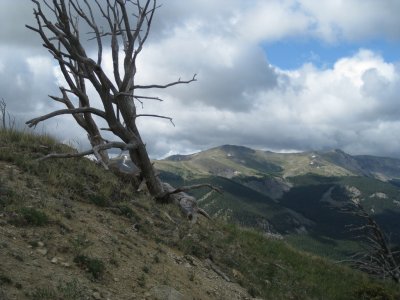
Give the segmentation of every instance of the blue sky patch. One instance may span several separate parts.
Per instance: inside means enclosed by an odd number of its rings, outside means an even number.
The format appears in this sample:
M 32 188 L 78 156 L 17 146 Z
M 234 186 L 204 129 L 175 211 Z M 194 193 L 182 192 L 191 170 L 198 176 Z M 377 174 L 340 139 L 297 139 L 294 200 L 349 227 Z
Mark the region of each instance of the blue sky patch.
M 386 62 L 400 62 L 400 41 L 372 40 L 368 42 L 358 43 L 353 43 L 345 42 L 334 44 L 327 44 L 315 39 L 311 40 L 290 39 L 287 39 L 272 43 L 263 43 L 262 47 L 266 54 L 267 59 L 269 63 L 282 69 L 289 70 L 300 68 L 305 63 L 310 62 L 321 68 L 327 68 L 332 67 L 335 62 L 340 58 L 352 56 L 360 49 L 368 49 L 382 56 Z

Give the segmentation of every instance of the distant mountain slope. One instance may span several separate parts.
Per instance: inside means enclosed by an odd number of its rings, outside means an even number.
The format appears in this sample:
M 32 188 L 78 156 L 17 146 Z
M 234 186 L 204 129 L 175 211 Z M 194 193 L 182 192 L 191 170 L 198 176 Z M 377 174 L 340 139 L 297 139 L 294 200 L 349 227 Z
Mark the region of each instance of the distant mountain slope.
M 357 175 L 363 176 L 374 177 L 381 180 L 389 180 L 395 178 L 400 178 L 400 160 L 394 158 L 380 157 L 365 155 L 360 155 L 352 156 L 340 150 L 336 149 L 331 151 L 325 152 L 319 152 L 319 155 L 331 163 L 346 169 L 352 172 Z
M 353 234 L 348 231 L 348 224 L 358 224 L 359 220 L 340 211 L 340 206 L 350 200 L 345 190 L 349 187 L 359 192 L 359 197 L 365 206 L 391 236 L 392 241 L 400 244 L 400 180 L 400 160 L 370 156 L 352 156 L 340 150 L 307 152 L 303 153 L 274 153 L 269 151 L 255 150 L 240 146 L 225 145 L 190 155 L 175 155 L 154 163 L 164 180 L 171 181 L 178 185 L 206 182 L 221 186 L 225 192 L 223 196 L 196 190 L 196 196 L 205 198 L 200 203 L 211 215 L 221 217 L 239 224 L 288 235 L 301 234 L 320 244 L 322 249 L 332 249 L 331 242 L 344 241 L 350 241 Z M 347 247 L 342 253 L 351 251 Z
M 265 174 L 276 175 L 283 178 L 304 175 L 310 173 L 325 176 L 360 176 L 373 177 L 382 180 L 390 180 L 400 178 L 400 159 L 362 155 L 353 156 L 341 150 L 337 149 L 329 151 L 320 151 L 297 153 L 276 153 L 268 151 L 256 150 L 241 146 L 225 145 L 214 148 L 190 155 L 174 155 L 158 161 L 155 164 L 162 170 L 173 170 L 185 176 L 189 175 L 193 176 L 200 175 L 215 175 L 230 178 L 236 176 L 249 176 Z
M 356 175 L 351 171 L 340 165 L 333 163 L 314 152 L 296 153 L 274 153 L 269 151 L 255 150 L 241 146 L 225 145 L 194 154 L 188 155 L 175 155 L 156 162 L 156 165 L 163 170 L 174 170 L 184 175 L 191 174 L 192 176 L 200 174 L 204 175 L 208 174 L 226 177 L 232 177 L 241 175 L 246 176 L 265 174 L 271 174 L 283 177 L 297 176 L 309 173 L 313 173 L 325 176 L 339 176 Z

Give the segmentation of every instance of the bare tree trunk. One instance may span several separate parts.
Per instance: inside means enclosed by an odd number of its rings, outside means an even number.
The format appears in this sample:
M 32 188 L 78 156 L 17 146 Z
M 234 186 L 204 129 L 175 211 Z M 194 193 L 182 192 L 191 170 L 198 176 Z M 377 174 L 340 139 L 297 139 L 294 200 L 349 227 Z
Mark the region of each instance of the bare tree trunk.
M 68 89 L 60 86 L 62 97 L 49 96 L 54 100 L 64 104 L 68 108 L 55 111 L 26 122 L 30 127 L 35 126 L 40 122 L 62 114 L 71 114 L 79 125 L 87 132 L 93 150 L 81 152 L 81 156 L 93 152 L 106 168 L 109 160 L 107 150 L 114 147 L 129 151 L 132 162 L 138 167 L 151 195 L 160 201 L 175 202 L 191 214 L 203 212 L 197 208 L 195 198 L 161 183 L 155 172 L 136 124 L 137 117 L 152 117 L 168 119 L 172 122 L 172 118 L 153 114 L 139 115 L 136 110 L 135 101 L 163 101 L 156 96 L 140 95 L 139 91 L 145 90 L 164 89 L 175 85 L 186 84 L 196 81 L 196 75 L 185 81 L 180 79 L 166 84 L 137 85 L 135 79 L 137 68 L 137 57 L 141 52 L 149 34 L 154 14 L 158 7 L 156 0 L 131 1 L 113 0 L 59 0 L 55 1 L 45 0 L 30 0 L 35 4 L 34 15 L 37 23 L 36 27 L 26 25 L 27 28 L 37 33 L 44 42 L 44 46 L 55 58 L 68 85 Z M 89 57 L 81 41 L 80 31 L 85 27 L 90 29 L 91 38 L 97 45 L 97 59 Z M 102 118 L 107 122 L 110 131 L 122 141 L 109 142 L 104 140 L 92 115 Z M 113 67 L 113 74 L 106 74 L 102 67 L 104 39 L 110 41 Z M 96 91 L 104 108 L 100 109 L 92 107 L 86 88 L 89 83 Z M 80 154 L 51 154 L 45 157 L 76 157 Z M 96 14 L 106 22 L 100 28 L 97 24 Z M 47 6 L 44 11 L 41 6 Z M 123 61 L 123 68 L 119 67 Z
M 97 126 L 94 124 L 95 126 L 88 125 L 88 131 L 87 129 L 88 134 L 88 138 L 92 147 L 93 148 L 97 146 L 104 145 L 105 143 L 104 139 L 102 138 L 99 130 Z M 99 159 L 106 164 L 108 164 L 109 160 L 109 156 L 107 150 L 100 150 L 99 153 L 100 157 L 97 159 Z
M 0 102 L 0 110 L 2 121 L 2 125 L 3 129 L 6 129 L 6 111 L 7 113 L 6 106 L 7 106 L 5 101 L 3 98 Z

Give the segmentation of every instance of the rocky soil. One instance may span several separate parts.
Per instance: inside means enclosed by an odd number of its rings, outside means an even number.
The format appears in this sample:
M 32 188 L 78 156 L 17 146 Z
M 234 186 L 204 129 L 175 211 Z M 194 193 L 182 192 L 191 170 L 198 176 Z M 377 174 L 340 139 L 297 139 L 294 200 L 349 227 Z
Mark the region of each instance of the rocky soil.
M 3 201 L 10 192 L 21 201 L 0 208 L 0 300 L 13 299 L 251 299 L 246 290 L 235 282 L 235 278 L 228 278 L 210 258 L 200 259 L 167 245 L 178 245 L 180 240 L 191 234 L 190 225 L 175 208 L 155 205 L 144 195 L 133 195 L 129 203 L 116 207 L 103 207 L 89 203 L 82 198 L 80 202 L 64 192 L 57 195 L 48 195 L 49 186 L 38 178 L 24 173 L 12 164 L 1 162 L 0 167 L 2 193 Z M 43 223 L 32 221 L 24 209 L 37 209 L 48 217 Z M 200 220 L 203 226 L 209 226 L 206 220 Z M 236 276 L 241 277 L 240 272 L 235 272 Z

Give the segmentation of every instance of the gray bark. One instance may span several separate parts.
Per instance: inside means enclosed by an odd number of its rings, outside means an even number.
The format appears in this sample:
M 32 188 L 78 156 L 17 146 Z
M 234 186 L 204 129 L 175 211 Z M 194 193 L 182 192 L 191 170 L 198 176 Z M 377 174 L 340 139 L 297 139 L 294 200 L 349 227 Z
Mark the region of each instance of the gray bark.
M 173 119 L 155 114 L 143 115 L 137 114 L 135 101 L 162 100 L 156 96 L 148 96 L 136 95 L 137 91 L 144 90 L 162 89 L 181 84 L 186 84 L 196 81 L 196 74 L 189 80 L 179 80 L 165 84 L 158 84 L 140 85 L 135 82 L 137 57 L 141 52 L 149 34 L 155 12 L 158 7 L 156 0 L 137 1 L 103 0 L 84 1 L 76 0 L 31 0 L 35 6 L 34 11 L 37 27 L 26 25 L 26 27 L 35 32 L 41 37 L 44 46 L 59 64 L 60 69 L 66 80 L 69 88 L 59 87 L 63 97 L 50 96 L 52 99 L 65 105 L 67 108 L 27 121 L 28 126 L 35 126 L 40 122 L 61 114 L 71 114 L 79 125 L 88 132 L 88 137 L 94 151 L 100 161 L 107 167 L 109 159 L 107 152 L 108 146 L 113 145 L 104 140 L 96 123 L 93 119 L 93 115 L 103 118 L 107 123 L 110 131 L 127 145 L 135 145 L 135 147 L 128 147 L 131 160 L 141 171 L 140 176 L 145 180 L 149 193 L 160 201 L 177 202 L 190 218 L 200 213 L 207 216 L 205 212 L 198 208 L 195 199 L 182 192 L 176 193 L 172 187 L 161 183 L 155 172 L 136 124 L 136 118 L 141 117 L 157 117 Z M 90 40 L 94 41 L 97 46 L 96 61 L 88 56 L 82 43 L 80 32 L 83 24 L 91 30 Z M 113 75 L 106 74 L 102 68 L 103 52 L 103 45 L 107 37 L 111 37 L 111 48 L 113 64 Z M 102 104 L 102 109 L 93 108 L 87 92 L 87 84 L 92 85 L 97 92 Z M 106 22 L 106 28 L 100 28 L 95 17 L 95 10 Z M 123 61 L 123 68 L 118 67 Z M 59 154 L 51 157 L 61 157 Z M 122 56 L 119 49 L 123 49 Z

